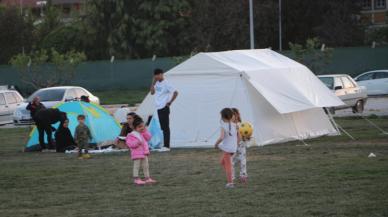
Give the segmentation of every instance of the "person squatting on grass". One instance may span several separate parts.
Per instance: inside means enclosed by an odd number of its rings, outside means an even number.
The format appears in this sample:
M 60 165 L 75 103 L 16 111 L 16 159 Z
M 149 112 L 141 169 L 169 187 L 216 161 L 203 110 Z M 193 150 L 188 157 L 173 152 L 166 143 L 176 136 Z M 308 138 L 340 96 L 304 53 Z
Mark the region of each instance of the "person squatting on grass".
M 79 115 L 78 114 L 77 119 L 79 123 L 75 130 L 75 134 L 74 138 L 77 144 L 79 149 L 79 153 L 78 157 L 81 159 L 86 159 L 90 158 L 90 155 L 88 153 L 88 149 L 89 143 L 92 138 L 91 132 L 85 123 L 85 115 Z
M 246 154 L 247 142 L 251 138 L 248 138 L 242 137 L 239 143 L 238 144 L 236 153 L 233 155 L 232 160 L 233 165 L 232 168 L 232 176 L 233 182 L 236 178 L 235 176 L 235 172 L 238 162 L 240 165 L 240 174 L 239 178 L 241 183 L 247 183 L 248 174 L 247 173 L 247 163 Z M 233 121 L 237 126 L 237 130 L 238 132 L 238 128 L 241 123 L 241 117 L 238 109 L 236 108 L 232 108 L 233 114 L 234 114 Z
M 127 135 L 126 139 L 126 143 L 129 148 L 131 152 L 131 158 L 133 161 L 133 173 L 134 183 L 137 185 L 153 184 L 157 182 L 150 177 L 149 168 L 148 157 L 150 153 L 148 142 L 152 137 L 145 126 L 144 121 L 138 116 L 136 116 L 133 121 L 133 131 Z M 143 181 L 139 176 L 139 171 L 141 166 L 142 168 L 145 179 Z
M 233 170 L 232 167 L 232 155 L 236 152 L 237 148 L 237 144 L 239 143 L 239 133 L 236 125 L 233 121 L 233 111 L 229 108 L 225 108 L 221 110 L 221 129 L 220 136 L 216 142 L 215 147 L 223 151 L 221 160 L 221 164 L 226 172 L 227 181 L 226 188 L 233 188 L 234 186 L 232 175 Z

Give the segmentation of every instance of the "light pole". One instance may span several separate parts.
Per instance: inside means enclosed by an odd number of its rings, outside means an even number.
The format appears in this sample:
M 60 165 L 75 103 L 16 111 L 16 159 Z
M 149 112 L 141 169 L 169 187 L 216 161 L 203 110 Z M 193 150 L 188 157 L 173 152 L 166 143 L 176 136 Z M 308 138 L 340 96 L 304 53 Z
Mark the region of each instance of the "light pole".
M 22 17 L 23 15 L 23 0 L 20 0 L 20 11 Z
M 250 49 L 254 49 L 254 32 L 253 15 L 253 4 L 252 0 L 249 0 L 249 12 L 250 20 L 249 18 L 250 22 Z
M 279 51 L 282 51 L 282 13 L 281 15 L 282 11 L 282 0 L 279 0 L 279 6 L 278 8 L 279 12 L 278 10 L 279 20 Z
M 42 18 L 44 16 L 43 9 L 43 8 L 47 3 L 47 1 L 37 1 L 36 4 L 38 6 L 40 6 L 41 14 L 40 14 Z
M 112 55 L 110 61 L 110 80 L 113 80 L 113 69 L 114 71 L 113 66 L 114 68 L 113 64 L 115 60 L 115 56 Z

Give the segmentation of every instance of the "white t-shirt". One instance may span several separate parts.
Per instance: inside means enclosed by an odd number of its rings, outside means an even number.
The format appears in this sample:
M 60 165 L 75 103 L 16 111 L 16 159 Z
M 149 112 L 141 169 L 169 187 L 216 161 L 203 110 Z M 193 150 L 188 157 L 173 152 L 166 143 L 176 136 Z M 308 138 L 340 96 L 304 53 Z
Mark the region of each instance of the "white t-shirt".
M 172 98 L 174 91 L 175 93 L 175 88 L 172 86 L 165 79 L 160 82 L 161 81 L 157 81 L 154 86 L 155 90 L 155 101 L 156 107 L 159 111 L 159 109 L 163 109 L 166 105 Z
M 238 136 L 237 131 L 237 126 L 236 124 L 231 122 L 230 124 L 223 121 L 221 123 L 221 129 L 224 129 L 224 138 L 220 144 L 219 147 L 222 151 L 230 153 L 235 153 L 237 149 Z

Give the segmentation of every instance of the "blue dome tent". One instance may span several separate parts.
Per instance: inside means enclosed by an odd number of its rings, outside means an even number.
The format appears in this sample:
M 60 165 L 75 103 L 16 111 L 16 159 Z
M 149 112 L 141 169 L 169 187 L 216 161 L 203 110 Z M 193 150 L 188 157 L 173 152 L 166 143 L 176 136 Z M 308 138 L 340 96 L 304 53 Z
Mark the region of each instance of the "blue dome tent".
M 119 135 L 120 131 L 120 124 L 102 107 L 96 104 L 77 101 L 70 102 L 60 103 L 53 107 L 58 109 L 63 112 L 66 112 L 69 120 L 69 128 L 73 136 L 74 136 L 75 129 L 78 124 L 77 117 L 78 115 L 82 114 L 86 116 L 85 123 L 89 128 L 91 132 L 93 138 L 90 143 L 99 145 L 112 144 L 115 138 Z M 34 150 L 34 146 L 39 145 L 38 132 L 37 127 L 34 127 L 30 134 L 29 139 L 26 145 L 26 150 Z M 52 126 L 58 128 L 59 124 L 58 122 Z M 45 135 L 45 139 L 47 143 L 47 141 Z

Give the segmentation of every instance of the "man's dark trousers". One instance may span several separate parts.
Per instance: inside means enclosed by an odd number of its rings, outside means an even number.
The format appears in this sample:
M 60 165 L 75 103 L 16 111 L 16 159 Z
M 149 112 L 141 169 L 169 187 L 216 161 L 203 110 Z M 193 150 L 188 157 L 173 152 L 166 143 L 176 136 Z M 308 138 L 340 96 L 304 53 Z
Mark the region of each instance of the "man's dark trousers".
M 158 112 L 158 116 L 161 128 L 163 132 L 164 142 L 164 147 L 169 148 L 170 148 L 170 131 L 169 120 L 170 110 L 169 106 L 165 106 L 163 109 L 159 109 Z

